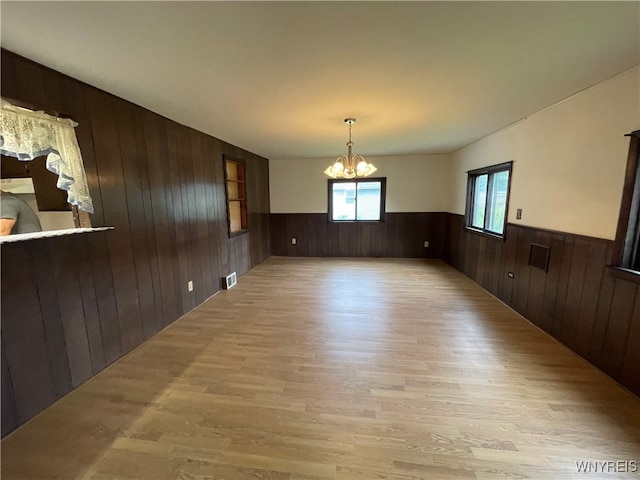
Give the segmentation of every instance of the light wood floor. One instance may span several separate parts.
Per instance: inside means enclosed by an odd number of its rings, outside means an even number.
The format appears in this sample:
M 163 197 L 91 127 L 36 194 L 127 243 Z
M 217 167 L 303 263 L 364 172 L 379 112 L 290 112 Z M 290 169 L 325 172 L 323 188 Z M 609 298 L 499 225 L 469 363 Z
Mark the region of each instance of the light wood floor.
M 640 461 L 640 400 L 500 303 L 463 275 L 439 261 L 376 259 L 294 259 L 273 257 L 241 279 L 234 289 L 220 293 L 2 441 L 2 478 L 178 479 L 183 480 L 234 479 L 491 479 L 638 478 L 640 473 L 579 474 L 576 461 Z

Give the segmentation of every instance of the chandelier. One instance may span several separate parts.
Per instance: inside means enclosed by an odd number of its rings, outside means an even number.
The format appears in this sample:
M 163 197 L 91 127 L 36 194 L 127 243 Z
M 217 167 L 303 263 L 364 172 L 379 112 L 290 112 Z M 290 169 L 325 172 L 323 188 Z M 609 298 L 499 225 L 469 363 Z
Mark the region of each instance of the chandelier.
M 351 136 L 351 131 L 352 125 L 356 122 L 356 118 L 345 118 L 345 123 L 349 125 L 349 140 L 346 145 L 348 146 L 348 153 L 337 158 L 334 164 L 329 167 L 323 172 L 331 178 L 338 178 L 351 179 L 357 177 L 366 177 L 378 170 L 372 163 L 367 163 L 365 159 L 360 155 L 356 154 L 352 154 L 352 148 L 353 144 Z

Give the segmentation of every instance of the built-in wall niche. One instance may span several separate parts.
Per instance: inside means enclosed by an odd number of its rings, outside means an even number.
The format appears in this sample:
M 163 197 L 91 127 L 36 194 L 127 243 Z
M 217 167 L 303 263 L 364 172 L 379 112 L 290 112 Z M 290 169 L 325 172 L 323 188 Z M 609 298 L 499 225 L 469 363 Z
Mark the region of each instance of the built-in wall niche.
M 12 157 L 2 155 L 0 165 L 0 184 L 3 191 L 18 195 L 26 201 L 39 218 L 43 230 L 62 230 L 79 227 L 80 224 L 72 206 L 67 203 L 67 193 L 56 187 L 58 176 L 45 168 L 46 157 L 39 157 L 31 161 L 25 162 Z
M 229 236 L 237 235 L 248 231 L 247 211 L 245 163 L 225 156 L 224 162 L 225 170 L 225 180 L 227 203 L 227 211 Z

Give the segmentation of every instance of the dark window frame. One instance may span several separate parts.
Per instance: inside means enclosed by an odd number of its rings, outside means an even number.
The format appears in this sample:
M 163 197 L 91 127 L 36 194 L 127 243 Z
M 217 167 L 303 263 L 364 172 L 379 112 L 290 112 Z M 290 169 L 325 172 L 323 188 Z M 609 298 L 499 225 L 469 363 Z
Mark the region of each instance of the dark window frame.
M 506 234 L 509 206 L 513 166 L 513 161 L 506 162 L 472 170 L 467 172 L 467 185 L 465 215 L 465 229 L 468 231 L 493 238 L 506 240 Z M 487 207 L 489 195 L 485 196 L 485 208 L 484 227 L 480 228 L 472 225 L 476 183 L 475 180 L 479 177 L 486 174 L 488 183 L 487 192 L 491 186 L 492 176 L 496 174 L 505 171 L 509 172 L 505 208 L 505 213 L 503 223 L 503 229 L 502 233 L 494 232 L 486 228 L 488 216 L 491 210 Z
M 339 179 L 328 179 L 328 221 L 331 223 L 385 223 L 386 207 L 386 177 L 378 177 L 370 178 Z M 356 183 L 356 193 L 357 191 L 357 183 L 368 183 L 372 182 L 380 182 L 381 186 L 380 195 L 380 220 L 357 220 L 357 218 L 352 220 L 333 220 L 333 203 L 332 186 L 337 183 Z M 357 192 L 356 194 L 356 212 L 357 210 Z
M 640 157 L 640 130 L 627 134 L 630 139 L 623 191 L 617 228 L 613 249 L 612 262 L 611 266 L 627 279 L 640 283 Z
M 225 196 L 227 211 L 227 220 L 228 234 L 229 238 L 245 234 L 249 231 L 248 220 L 248 216 L 247 195 L 248 191 L 246 183 L 247 171 L 245 161 L 229 156 L 223 154 L 223 167 L 225 186 Z M 240 202 L 241 224 L 241 229 L 237 231 L 231 231 L 231 214 L 230 203 L 232 202 Z M 242 181 L 228 179 L 227 163 L 232 163 L 242 166 Z M 229 182 L 234 182 L 238 184 L 238 188 L 242 184 L 244 188 L 244 196 L 236 199 L 230 199 L 229 194 Z

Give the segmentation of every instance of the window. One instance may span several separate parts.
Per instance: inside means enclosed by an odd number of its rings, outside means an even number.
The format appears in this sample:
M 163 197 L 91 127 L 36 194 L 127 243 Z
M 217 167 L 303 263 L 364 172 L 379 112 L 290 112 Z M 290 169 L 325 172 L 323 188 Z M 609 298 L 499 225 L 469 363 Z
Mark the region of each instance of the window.
M 468 229 L 504 238 L 507 217 L 507 213 L 512 166 L 512 162 L 505 163 L 475 170 L 468 172 L 467 200 L 466 213 L 466 225 Z
M 384 212 L 385 202 L 386 178 L 376 178 L 374 179 L 329 180 L 329 215 L 330 221 L 344 221 L 348 222 L 359 221 L 382 221 Z
M 225 158 L 224 162 L 225 168 L 225 177 L 227 204 L 227 209 L 229 236 L 233 236 L 244 232 L 248 230 L 247 217 L 247 211 L 245 175 L 245 164 L 236 160 Z
M 640 131 L 635 131 L 628 135 L 630 139 L 630 144 L 622 200 L 614 249 L 613 263 L 617 266 L 640 274 L 640 163 L 639 159 L 640 149 Z

